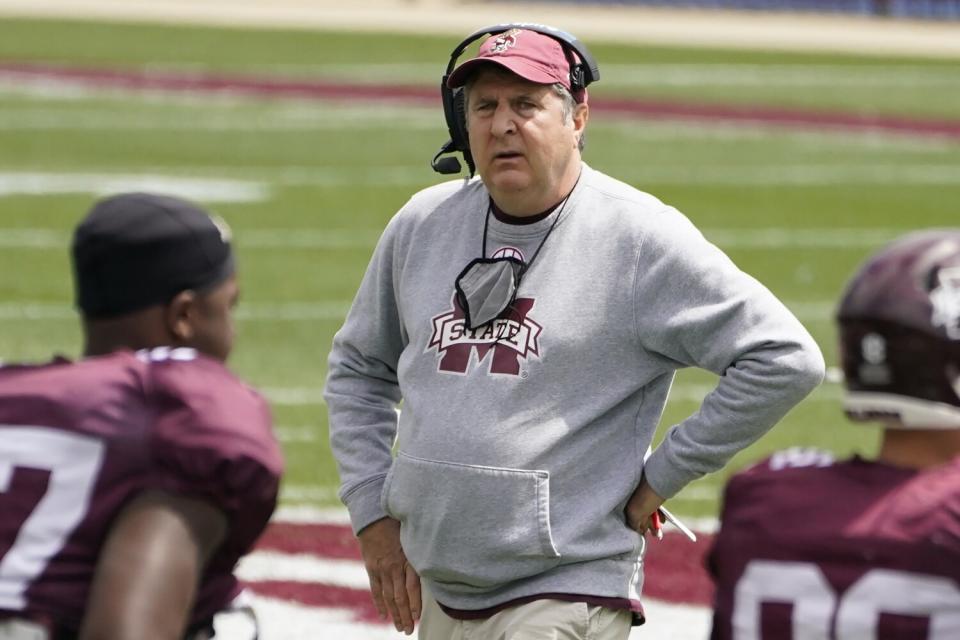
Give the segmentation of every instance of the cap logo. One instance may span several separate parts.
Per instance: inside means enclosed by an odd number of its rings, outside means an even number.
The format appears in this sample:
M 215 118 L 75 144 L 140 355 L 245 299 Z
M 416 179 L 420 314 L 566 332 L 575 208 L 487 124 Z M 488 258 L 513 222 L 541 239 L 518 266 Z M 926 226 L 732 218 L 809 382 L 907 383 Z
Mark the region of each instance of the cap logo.
M 955 340 L 960 340 L 960 267 L 942 268 L 938 273 L 938 285 L 929 293 L 933 309 L 931 321 L 933 325 L 943 327 L 948 337 Z
M 504 54 L 511 48 L 515 47 L 520 33 L 519 29 L 513 29 L 498 36 L 491 46 L 490 53 L 493 54 Z

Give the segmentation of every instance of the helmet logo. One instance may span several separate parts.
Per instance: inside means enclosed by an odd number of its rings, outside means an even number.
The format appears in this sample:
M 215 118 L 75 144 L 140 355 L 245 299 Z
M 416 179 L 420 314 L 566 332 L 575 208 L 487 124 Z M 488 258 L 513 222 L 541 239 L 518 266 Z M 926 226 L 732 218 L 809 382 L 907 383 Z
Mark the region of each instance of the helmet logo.
M 862 383 L 872 386 L 885 386 L 890 384 L 892 380 L 892 372 L 886 363 L 887 355 L 887 347 L 885 338 L 878 333 L 868 333 L 861 338 L 860 348 L 863 361 L 858 368 L 857 375 Z
M 864 361 L 870 364 L 882 364 L 886 359 L 886 342 L 881 335 L 874 333 L 868 333 L 862 338 L 861 345 L 861 351 Z
M 931 321 L 933 325 L 943 327 L 948 338 L 960 341 L 960 267 L 943 268 L 937 273 L 939 284 L 929 293 L 933 309 Z

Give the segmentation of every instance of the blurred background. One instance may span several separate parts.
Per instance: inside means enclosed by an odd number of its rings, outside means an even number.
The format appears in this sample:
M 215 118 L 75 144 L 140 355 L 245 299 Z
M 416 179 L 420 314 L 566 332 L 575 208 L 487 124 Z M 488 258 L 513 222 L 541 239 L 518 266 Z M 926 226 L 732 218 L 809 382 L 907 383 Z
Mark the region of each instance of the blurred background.
M 761 280 L 791 308 L 818 340 L 831 370 L 827 382 L 726 470 L 694 483 L 671 502 L 674 513 L 705 524 L 717 515 L 720 490 L 728 474 L 783 446 L 818 446 L 842 455 L 874 452 L 877 433 L 844 420 L 832 313 L 843 284 L 866 256 L 903 232 L 926 227 L 960 226 L 960 0 L 700 0 L 664 2 L 459 2 L 448 0 L 345 2 L 222 0 L 0 0 L 0 359 L 39 361 L 58 353 L 76 358 L 80 349 L 67 256 L 71 228 L 99 195 L 127 190 L 158 190 L 193 198 L 221 214 L 234 229 L 241 270 L 240 338 L 231 366 L 270 399 L 289 463 L 282 497 L 285 506 L 337 507 L 336 472 L 328 450 L 326 414 L 321 395 L 329 345 L 347 310 L 381 229 L 413 192 L 444 179 L 431 171 L 428 161 L 447 138 L 437 87 L 452 50 L 472 30 L 515 20 L 548 23 L 576 34 L 598 59 L 602 80 L 591 88 L 591 117 L 585 161 L 678 207 L 745 270 Z M 679 374 L 659 433 L 694 411 L 716 380 L 700 371 Z
M 955 0 L 567 0 L 566 4 L 591 5 L 647 6 L 667 8 L 697 8 L 710 9 L 797 12 L 816 13 L 837 13 L 901 18 L 944 19 L 957 19 L 960 15 L 960 4 Z

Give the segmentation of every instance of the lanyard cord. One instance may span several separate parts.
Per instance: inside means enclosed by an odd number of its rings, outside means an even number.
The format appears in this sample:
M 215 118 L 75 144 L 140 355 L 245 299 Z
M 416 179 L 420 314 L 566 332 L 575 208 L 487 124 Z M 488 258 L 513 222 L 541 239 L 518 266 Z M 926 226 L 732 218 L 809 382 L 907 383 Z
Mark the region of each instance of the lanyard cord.
M 532 265 L 542 249 L 547 239 L 551 234 L 557 224 L 566 205 L 569 199 L 579 182 L 581 173 L 577 179 L 574 186 L 561 203 L 554 219 L 540 243 L 529 261 L 523 264 L 517 276 L 517 287 L 519 289 L 520 279 Z M 487 246 L 487 240 L 489 221 L 492 211 L 492 203 L 489 203 L 485 218 L 482 247 L 482 256 L 486 260 Z

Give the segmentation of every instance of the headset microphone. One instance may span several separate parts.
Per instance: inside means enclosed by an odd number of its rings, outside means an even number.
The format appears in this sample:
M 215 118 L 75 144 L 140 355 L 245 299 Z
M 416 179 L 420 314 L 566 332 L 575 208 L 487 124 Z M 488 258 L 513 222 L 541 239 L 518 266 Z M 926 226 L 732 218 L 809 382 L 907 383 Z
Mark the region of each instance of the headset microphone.
M 438 173 L 446 175 L 455 174 L 461 172 L 461 163 L 456 157 L 448 157 L 440 158 L 441 155 L 456 151 L 452 147 L 452 143 L 448 142 L 438 151 L 431 162 L 431 167 Z

